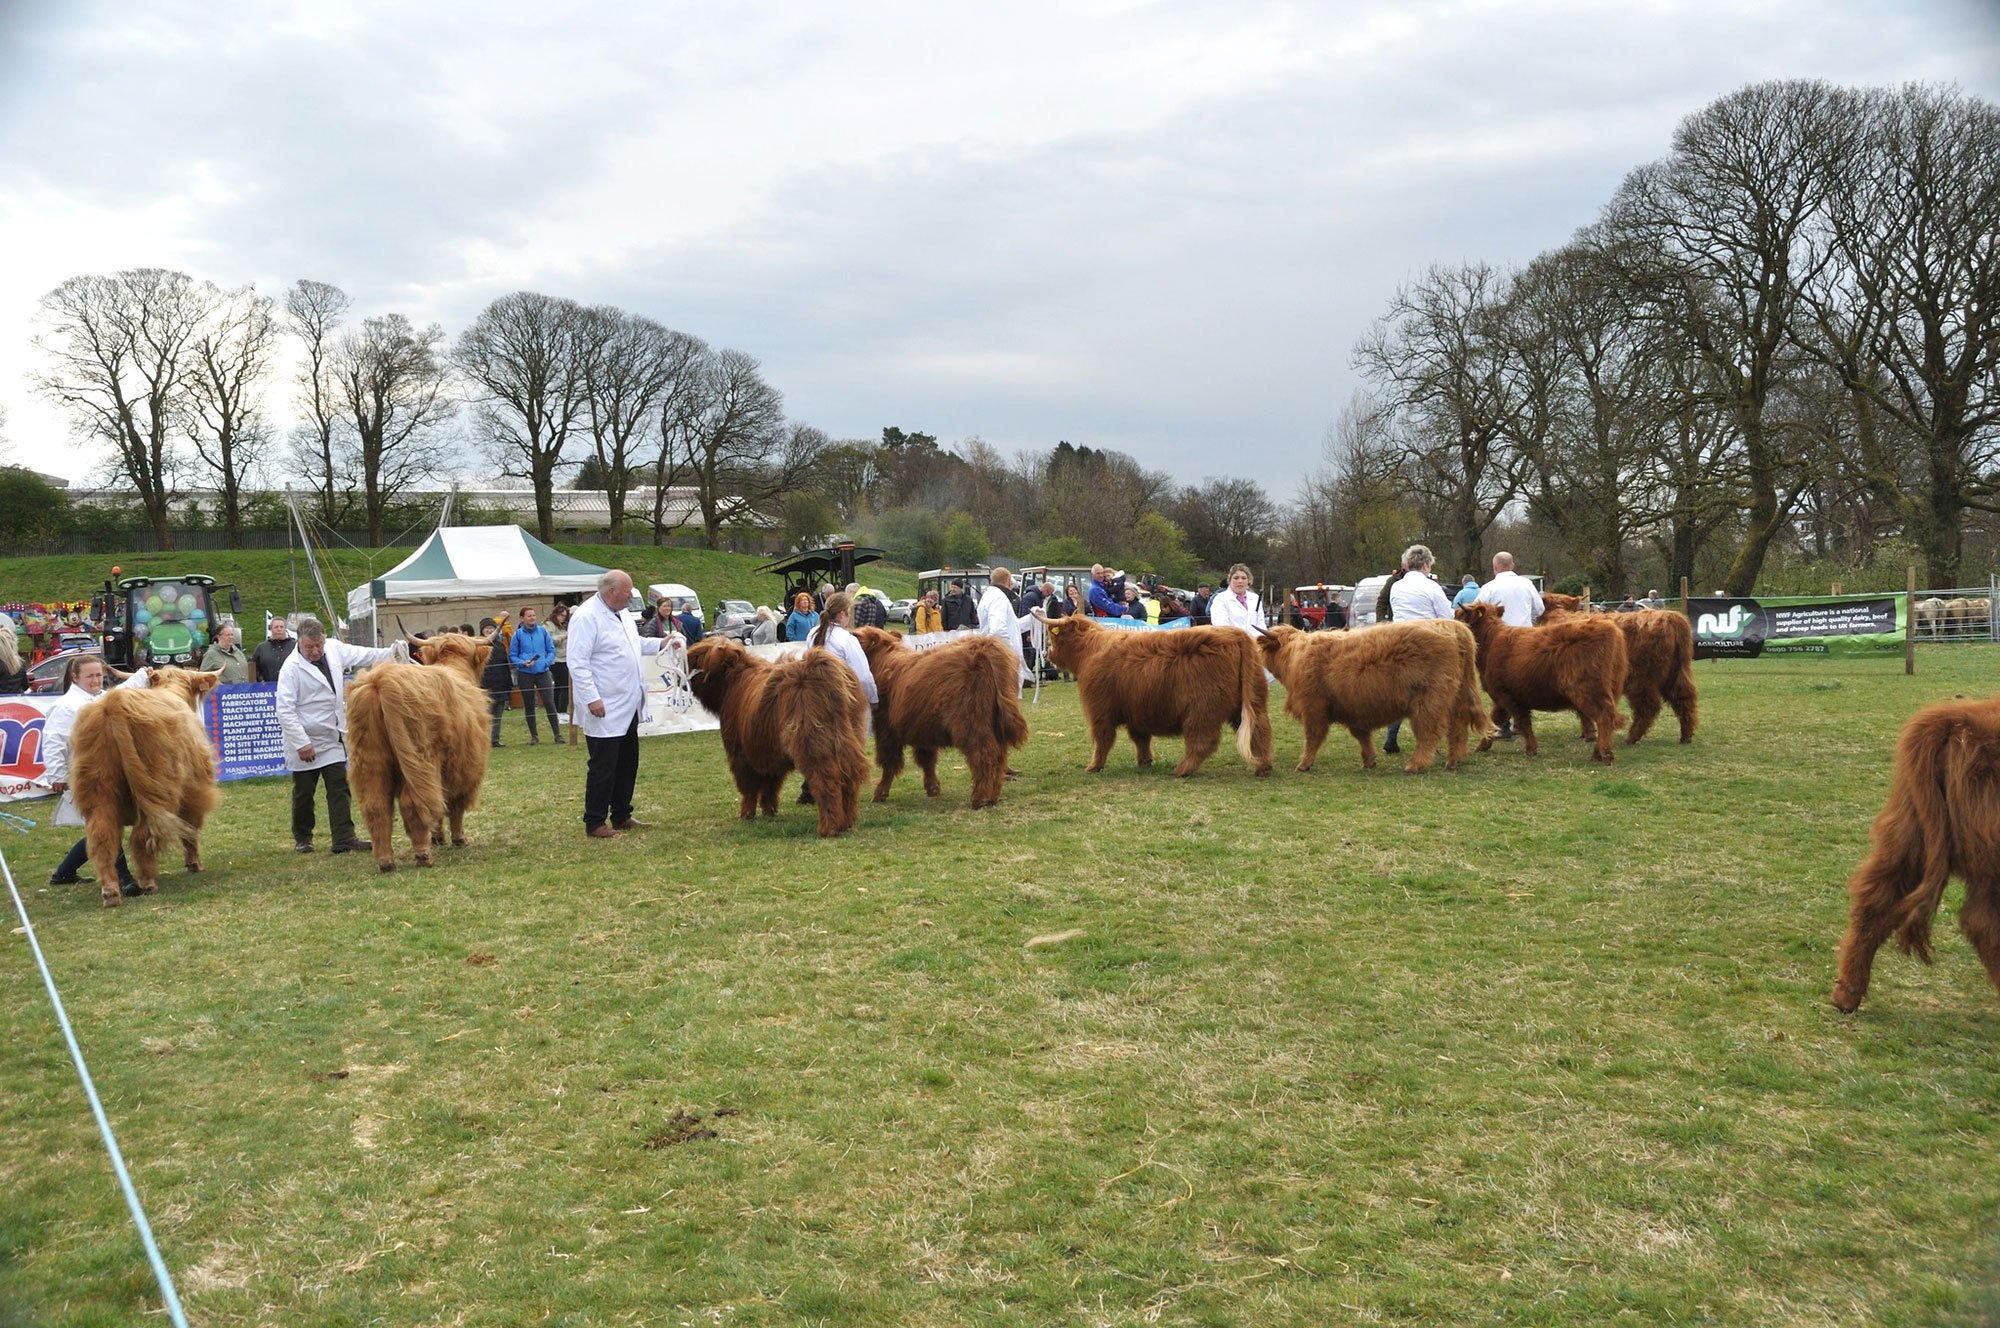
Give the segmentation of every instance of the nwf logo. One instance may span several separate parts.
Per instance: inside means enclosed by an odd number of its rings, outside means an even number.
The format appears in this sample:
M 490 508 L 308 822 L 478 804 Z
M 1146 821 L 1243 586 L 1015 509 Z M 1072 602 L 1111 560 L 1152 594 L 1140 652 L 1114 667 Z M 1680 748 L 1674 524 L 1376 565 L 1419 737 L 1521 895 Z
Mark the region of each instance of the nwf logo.
M 13 776 L 24 779 L 38 777 L 42 772 L 41 750 L 45 716 L 39 708 L 19 702 L 0 702 L 0 776 Z
M 1697 634 L 1706 637 L 1740 637 L 1754 619 L 1754 613 L 1739 605 L 1733 605 L 1726 614 L 1700 614 L 1697 623 Z

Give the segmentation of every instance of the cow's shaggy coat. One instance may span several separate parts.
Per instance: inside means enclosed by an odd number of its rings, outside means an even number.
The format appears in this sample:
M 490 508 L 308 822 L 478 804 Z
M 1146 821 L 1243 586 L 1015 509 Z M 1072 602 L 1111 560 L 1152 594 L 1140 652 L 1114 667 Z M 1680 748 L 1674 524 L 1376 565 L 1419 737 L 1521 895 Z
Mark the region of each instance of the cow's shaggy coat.
M 1499 606 L 1477 602 L 1458 608 L 1455 616 L 1469 627 L 1475 639 L 1481 680 L 1496 713 L 1512 715 L 1529 756 L 1538 754 L 1532 711 L 1573 710 L 1584 720 L 1594 738 L 1593 760 L 1612 763 L 1612 736 L 1623 723 L 1616 704 L 1625 687 L 1628 666 L 1624 636 L 1606 615 L 1583 615 L 1537 627 L 1517 628 L 1504 625 Z M 1479 751 L 1491 749 L 1492 737 L 1482 739 Z
M 1636 744 L 1650 729 L 1664 706 L 1670 707 L 1680 722 L 1680 742 L 1691 743 L 1698 723 L 1698 692 L 1693 674 L 1694 642 L 1692 627 L 1684 613 L 1651 609 L 1602 615 L 1615 624 L 1625 638 L 1628 668 L 1624 695 L 1632 714 L 1625 745 Z M 1550 624 L 1570 620 L 1579 613 L 1579 602 L 1572 597 L 1550 594 L 1544 596 L 1549 611 L 1541 622 Z M 1585 720 L 1585 738 L 1594 738 L 1589 721 Z
M 766 816 L 775 816 L 779 791 L 787 775 L 796 768 L 809 786 L 819 813 L 818 834 L 832 836 L 852 827 L 858 818 L 859 790 L 867 778 L 867 733 L 870 708 L 856 676 L 839 657 L 821 648 L 810 648 L 800 657 L 775 663 L 754 655 L 730 639 L 709 635 L 688 649 L 691 686 L 697 701 L 720 718 L 723 746 L 741 798 L 740 817 L 752 820 L 760 806 Z
M 125 826 L 132 826 L 130 866 L 142 894 L 158 890 L 158 855 L 162 846 L 180 845 L 188 872 L 201 871 L 199 835 L 206 818 L 218 803 L 213 748 L 199 715 L 202 696 L 217 684 L 217 674 L 173 668 L 152 670 L 147 688 L 114 688 L 79 712 L 70 739 L 71 796 L 85 823 L 89 857 L 101 886 L 104 907 L 117 907 L 121 903 L 116 865 Z
M 880 702 L 874 713 L 875 756 L 882 773 L 873 795 L 875 802 L 886 801 L 894 780 L 903 768 L 905 746 L 913 749 L 927 796 L 938 796 L 937 756 L 940 749 L 955 748 L 962 753 L 973 780 L 971 807 L 978 809 L 998 802 L 1006 775 L 1008 752 L 1025 744 L 1029 729 L 1019 700 L 1018 659 L 999 639 L 982 635 L 921 651 L 907 648 L 896 634 L 866 626 L 855 632 L 876 681 Z
M 381 872 L 394 870 L 394 819 L 398 805 L 417 865 L 431 866 L 433 842 L 441 842 L 447 823 L 453 845 L 465 845 L 464 818 L 476 805 L 488 762 L 490 744 L 487 696 L 477 682 L 492 645 L 476 638 L 453 634 L 425 641 L 419 649 L 426 666 L 388 662 L 364 670 L 347 689 L 348 771 Z
M 1456 769 L 1464 759 L 1471 736 L 1484 737 L 1488 721 L 1477 691 L 1476 644 L 1468 628 L 1451 620 L 1415 620 L 1377 625 L 1360 631 L 1306 633 L 1287 626 L 1275 627 L 1259 641 L 1269 667 L 1286 689 L 1285 709 L 1304 727 L 1305 743 L 1297 770 L 1309 771 L 1332 724 L 1346 727 L 1360 746 L 1364 769 L 1376 766 L 1373 732 L 1407 717 L 1415 740 L 1404 771 L 1415 775 L 1431 766 L 1441 741 L 1447 745 L 1447 769 Z
M 1829 999 L 1842 1012 L 1853 1012 L 1865 997 L 1876 951 L 1893 934 L 1900 949 L 1927 963 L 1931 960 L 1931 924 L 1951 876 L 1959 876 L 1966 888 L 1958 923 L 2000 993 L 2000 697 L 1977 702 L 1948 702 L 1921 709 L 1905 726 L 1898 744 L 1892 790 L 1871 831 L 1872 852 L 1849 879 L 1850 919 L 1839 953 L 1837 981 Z
M 1259 777 L 1271 773 L 1272 744 L 1262 654 L 1249 634 L 1232 627 L 1203 627 L 1154 632 L 1106 629 L 1079 615 L 1048 621 L 1049 655 L 1056 668 L 1076 675 L 1081 705 L 1095 745 L 1088 771 L 1101 771 L 1121 725 L 1131 733 L 1141 767 L 1152 764 L 1152 737 L 1180 735 L 1185 739 L 1184 757 L 1172 773 L 1191 776 L 1218 747 L 1224 722 L 1237 727 L 1237 751 Z

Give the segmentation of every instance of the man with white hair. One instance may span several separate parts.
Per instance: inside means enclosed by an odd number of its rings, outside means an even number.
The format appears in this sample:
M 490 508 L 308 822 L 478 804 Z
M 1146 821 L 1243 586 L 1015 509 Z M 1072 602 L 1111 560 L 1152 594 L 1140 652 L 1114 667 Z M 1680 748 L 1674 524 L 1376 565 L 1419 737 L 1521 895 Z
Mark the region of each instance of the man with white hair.
M 1495 553 L 1492 563 L 1494 576 L 1479 592 L 1476 602 L 1499 606 L 1502 610 L 1502 620 L 1507 626 L 1531 627 L 1545 612 L 1544 601 L 1533 583 L 1515 571 L 1515 559 L 1508 551 Z M 1500 739 L 1513 739 L 1513 715 L 1501 711 L 1497 715 Z
M 993 568 L 989 577 L 989 586 L 983 591 L 977 606 L 977 628 L 980 633 L 999 637 L 1016 656 L 1018 681 L 1030 681 L 1033 677 L 1027 670 L 1021 638 L 1026 628 L 1020 619 L 1013 598 L 1013 576 L 1008 568 L 1001 566 Z
M 569 625 L 568 648 L 573 704 L 581 708 L 580 722 L 588 750 L 585 801 L 583 819 L 589 838 L 614 839 L 623 831 L 649 828 L 632 816 L 638 758 L 638 723 L 646 699 L 641 657 L 658 653 L 666 642 L 657 637 L 642 637 L 626 612 L 634 592 L 629 573 L 615 568 L 600 577 L 597 593 L 574 610 Z

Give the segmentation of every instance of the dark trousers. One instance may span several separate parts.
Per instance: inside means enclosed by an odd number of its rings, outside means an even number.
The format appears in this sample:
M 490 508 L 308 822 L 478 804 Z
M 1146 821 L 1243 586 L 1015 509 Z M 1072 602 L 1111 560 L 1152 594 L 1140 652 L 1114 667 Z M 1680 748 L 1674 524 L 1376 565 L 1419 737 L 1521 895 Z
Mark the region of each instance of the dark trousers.
M 556 712 L 565 717 L 570 716 L 571 704 L 571 697 L 569 671 L 566 662 L 558 661 L 551 665 L 550 674 L 554 684 Z
M 86 838 L 77 841 L 60 863 L 54 874 L 57 880 L 66 882 L 72 880 L 88 860 L 88 842 Z M 121 883 L 132 880 L 122 846 L 116 862 L 116 870 Z
M 501 736 L 501 724 L 511 696 L 511 689 L 489 690 L 489 707 L 491 722 L 490 742 L 494 745 L 499 745 Z
M 555 703 L 553 678 L 550 672 L 532 673 L 516 670 L 516 684 L 521 692 L 528 730 L 531 737 L 538 736 L 536 713 L 537 697 L 548 718 L 553 735 L 559 740 L 561 736 L 561 723 Z
M 333 843 L 337 845 L 354 841 L 355 834 L 351 816 L 351 797 L 344 762 L 311 770 L 292 772 L 292 832 L 295 843 L 310 843 L 316 823 L 315 809 L 316 787 L 323 780 L 325 784 L 329 826 Z
M 623 736 L 602 738 L 586 735 L 587 769 L 584 821 L 587 828 L 594 828 L 607 820 L 622 821 L 631 818 L 638 760 L 638 716 L 636 712 Z

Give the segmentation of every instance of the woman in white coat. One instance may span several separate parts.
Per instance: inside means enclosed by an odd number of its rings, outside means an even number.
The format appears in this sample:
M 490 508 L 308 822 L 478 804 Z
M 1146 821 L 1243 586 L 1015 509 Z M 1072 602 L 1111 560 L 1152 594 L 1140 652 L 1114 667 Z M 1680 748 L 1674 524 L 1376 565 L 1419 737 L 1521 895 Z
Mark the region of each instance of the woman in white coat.
M 105 692 L 106 665 L 97 655 L 80 655 L 70 661 L 64 672 L 65 693 L 45 717 L 39 753 L 44 769 L 44 779 L 61 800 L 51 823 L 73 825 L 80 823 L 69 793 L 68 740 L 79 712 Z M 84 882 L 78 871 L 89 857 L 86 837 L 77 841 L 49 878 L 50 885 L 70 885 Z M 122 892 L 128 896 L 138 893 L 137 883 L 130 875 L 122 846 L 116 863 Z M 146 686 L 144 670 L 132 680 L 137 686 Z
M 293 780 L 291 827 L 296 853 L 312 852 L 317 784 L 325 782 L 332 853 L 370 850 L 371 842 L 355 838 L 346 772 L 345 729 L 345 672 L 384 661 L 393 655 L 394 647 L 367 648 L 327 639 L 323 625 L 308 618 L 297 626 L 298 645 L 280 667 L 276 687 L 276 713 L 283 737 L 285 762 Z
M 1247 566 L 1239 563 L 1230 568 L 1227 587 L 1212 597 L 1209 607 L 1211 625 L 1236 627 L 1256 638 L 1268 625 L 1260 598 L 1250 589 L 1251 575 Z

